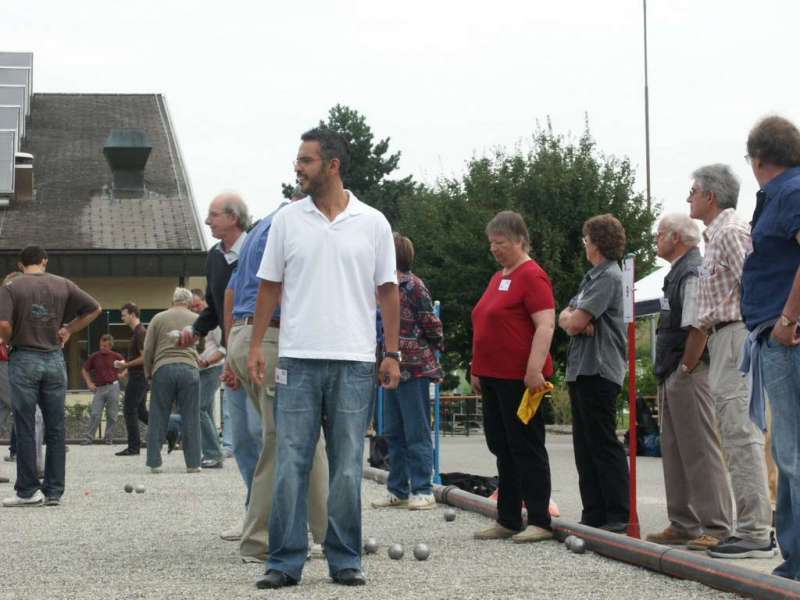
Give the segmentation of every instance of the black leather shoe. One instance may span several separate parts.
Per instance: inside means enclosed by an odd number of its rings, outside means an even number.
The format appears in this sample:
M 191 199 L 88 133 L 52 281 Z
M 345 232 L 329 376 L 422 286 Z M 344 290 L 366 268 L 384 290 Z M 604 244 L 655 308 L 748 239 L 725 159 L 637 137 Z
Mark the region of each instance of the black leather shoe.
M 129 448 L 126 448 L 122 450 L 115 453 L 115 456 L 130 456 L 139 455 L 141 451 L 137 450 L 133 450 Z
M 264 576 L 257 580 L 256 585 L 257 589 L 276 589 L 284 587 L 297 585 L 297 581 L 281 571 L 273 570 L 267 570 Z
M 360 570 L 354 569 L 343 569 L 333 576 L 333 582 L 339 584 L 349 586 L 361 586 L 366 584 L 366 578 Z

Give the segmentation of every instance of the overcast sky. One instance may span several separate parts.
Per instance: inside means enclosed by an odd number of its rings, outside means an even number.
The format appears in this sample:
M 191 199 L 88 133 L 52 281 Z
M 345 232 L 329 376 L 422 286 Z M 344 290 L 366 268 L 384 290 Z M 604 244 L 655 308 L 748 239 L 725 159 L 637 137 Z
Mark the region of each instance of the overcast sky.
M 643 27 L 642 0 L 563 0 L 559 2 L 412 0 L 388 3 L 371 0 L 272 2 L 140 0 L 133 2 L 37 0 L 29 3 L 5 1 L 0 8 L 0 51 L 34 51 L 34 92 L 156 92 L 165 94 L 202 217 L 216 191 L 239 189 L 257 216 L 266 214 L 280 201 L 280 183 L 294 180 L 291 166 L 302 131 L 316 124 L 336 102 L 364 113 L 376 137 L 391 136 L 391 150 L 402 152 L 400 173 L 432 184 L 441 176 L 460 176 L 467 161 L 498 146 L 526 148 L 537 125 L 550 118 L 556 132 L 580 136 L 586 113 L 599 148 L 606 153 L 630 158 L 637 171 L 637 189 L 645 190 Z M 800 79 L 796 71 L 800 1 L 772 0 L 750 3 L 715 0 L 649 0 L 648 5 L 652 194 L 668 210 L 684 210 L 692 169 L 711 162 L 729 162 L 742 179 L 739 211 L 749 219 L 757 187 L 743 158 L 747 133 L 759 116 L 777 112 L 800 124 Z

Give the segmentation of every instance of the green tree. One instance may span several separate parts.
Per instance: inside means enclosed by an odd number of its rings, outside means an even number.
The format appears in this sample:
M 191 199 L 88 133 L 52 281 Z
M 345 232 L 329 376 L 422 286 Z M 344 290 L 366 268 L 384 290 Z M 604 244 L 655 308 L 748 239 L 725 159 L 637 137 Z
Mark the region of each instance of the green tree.
M 644 274 L 653 269 L 655 258 L 655 242 L 651 229 L 656 215 L 647 212 L 644 196 L 634 190 L 635 177 L 629 161 L 603 155 L 597 149 L 588 127 L 576 142 L 554 133 L 549 124 L 547 128 L 536 131 L 529 152 L 497 150 L 492 156 L 472 159 L 462 180 L 442 180 L 434 190 L 417 189 L 415 195 L 403 201 L 398 229 L 411 237 L 417 248 L 416 271 L 425 279 L 435 298 L 442 301 L 447 349 L 444 361 L 447 369 L 467 368 L 471 359 L 471 310 L 482 294 L 491 276 L 498 268 L 490 254 L 484 230 L 486 224 L 497 211 L 508 209 L 521 212 L 529 226 L 533 256 L 550 275 L 559 311 L 575 293 L 585 271 L 589 268 L 582 245 L 582 223 L 594 214 L 613 213 L 626 228 L 628 251 L 637 255 L 637 273 Z M 567 337 L 558 333 L 553 348 L 556 361 L 563 363 Z
M 338 104 L 330 109 L 327 119 L 320 121 L 319 126 L 331 129 L 341 134 L 347 141 L 351 157 L 350 169 L 343 179 L 345 187 L 350 190 L 361 200 L 382 211 L 390 222 L 394 223 L 399 215 L 399 205 L 403 197 L 414 193 L 415 187 L 411 176 L 396 180 L 386 178 L 398 168 L 401 152 L 389 153 L 390 137 L 375 141 L 371 128 L 367 124 L 365 116 L 349 107 Z M 294 185 L 283 184 L 283 194 L 290 198 Z

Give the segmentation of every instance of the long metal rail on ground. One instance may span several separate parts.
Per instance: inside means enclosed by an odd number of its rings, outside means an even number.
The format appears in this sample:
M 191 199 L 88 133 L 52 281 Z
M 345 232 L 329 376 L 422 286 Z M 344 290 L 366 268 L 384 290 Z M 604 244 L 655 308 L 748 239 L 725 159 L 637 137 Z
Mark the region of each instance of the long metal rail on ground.
M 717 589 L 763 600 L 800 600 L 800 582 L 762 573 L 709 558 L 703 555 L 656 544 L 578 524 L 562 518 L 553 518 L 552 527 L 556 538 L 562 542 L 567 535 L 576 535 L 585 540 L 586 548 L 598 554 L 639 566 L 670 576 L 695 581 Z M 489 499 L 466 492 L 454 486 L 433 485 L 437 502 L 481 514 L 495 520 L 497 516 L 496 504 Z M 388 472 L 370 467 L 364 467 L 364 477 L 385 485 Z

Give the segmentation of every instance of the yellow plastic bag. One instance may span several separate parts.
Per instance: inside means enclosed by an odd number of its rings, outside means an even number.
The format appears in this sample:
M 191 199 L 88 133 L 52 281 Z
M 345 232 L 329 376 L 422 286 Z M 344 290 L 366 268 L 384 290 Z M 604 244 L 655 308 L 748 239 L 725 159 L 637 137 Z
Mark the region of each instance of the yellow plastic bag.
M 529 389 L 526 388 L 517 411 L 518 417 L 526 426 L 535 415 L 539 407 L 544 394 L 553 391 L 554 387 L 551 382 L 545 382 L 545 389 L 539 391 L 535 393 L 531 394 Z

